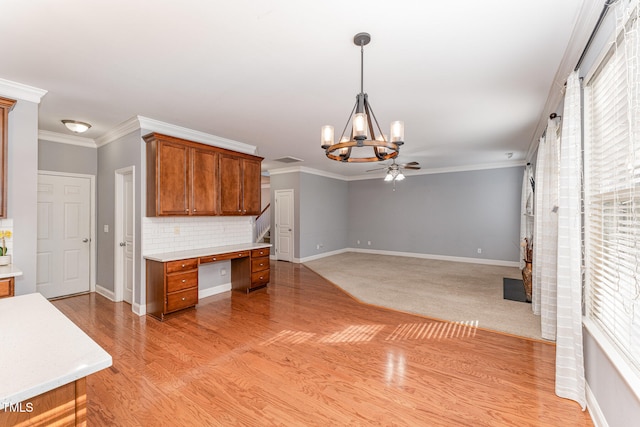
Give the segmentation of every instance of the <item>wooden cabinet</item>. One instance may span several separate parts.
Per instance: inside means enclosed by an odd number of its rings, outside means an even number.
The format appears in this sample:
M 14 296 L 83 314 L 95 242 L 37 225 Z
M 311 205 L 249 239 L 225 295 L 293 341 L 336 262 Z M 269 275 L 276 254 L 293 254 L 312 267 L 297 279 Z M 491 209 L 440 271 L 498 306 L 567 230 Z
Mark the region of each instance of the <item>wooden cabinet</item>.
M 261 175 L 260 171 L 262 158 L 155 133 L 143 137 L 147 143 L 147 216 L 228 215 L 260 215 Z
M 260 210 L 261 182 L 260 161 L 238 157 L 233 155 L 223 154 L 220 157 L 220 180 L 221 188 L 220 192 L 221 196 L 220 210 L 223 215 L 260 215 Z
M 211 216 L 217 214 L 217 152 L 187 145 L 178 140 L 156 134 L 146 135 L 147 149 L 147 216 L 196 215 L 207 215 Z
M 169 313 L 195 306 L 198 302 L 198 258 L 178 260 L 179 261 L 161 262 L 150 260 L 146 260 L 146 297 L 147 313 L 161 320 Z
M 270 271 L 269 248 L 263 248 L 259 249 L 253 249 L 251 257 L 251 290 L 267 285 L 270 279 Z
M 17 101 L 11 99 L 0 97 L 0 218 L 5 218 L 7 213 L 7 202 L 6 198 L 7 194 L 7 162 L 8 140 L 8 116 L 9 112 L 13 107 Z
M 9 277 L 9 278 L 0 279 L 0 298 L 11 297 L 15 296 L 15 282 L 13 277 Z

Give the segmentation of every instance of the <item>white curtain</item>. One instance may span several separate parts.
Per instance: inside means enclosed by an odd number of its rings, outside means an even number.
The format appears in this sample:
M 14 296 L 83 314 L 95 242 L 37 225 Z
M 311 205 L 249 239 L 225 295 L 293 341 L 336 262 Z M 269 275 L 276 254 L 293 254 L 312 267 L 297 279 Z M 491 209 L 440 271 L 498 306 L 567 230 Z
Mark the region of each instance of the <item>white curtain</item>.
M 532 285 L 532 308 L 535 314 L 541 315 L 541 330 L 543 339 L 556 340 L 556 291 L 557 267 L 558 209 L 558 179 L 559 141 L 557 137 L 557 125 L 553 119 L 549 119 L 544 139 L 542 140 L 538 150 L 535 179 L 536 186 L 535 195 L 535 206 Z
M 582 219 L 581 215 L 582 181 L 581 93 L 579 75 L 575 72 L 568 78 L 563 111 L 561 139 L 557 135 L 557 126 L 554 120 L 549 120 L 545 135 L 539 144 L 535 178 L 535 200 L 532 308 L 535 314 L 541 314 L 542 338 L 556 341 L 556 395 L 577 401 L 584 409 L 586 405 L 582 337 Z
M 568 79 L 563 111 L 560 150 L 558 187 L 559 191 L 558 203 L 557 262 L 557 307 L 556 368 L 556 395 L 567 398 L 577 401 L 584 409 L 586 404 L 583 356 L 582 321 L 582 226 L 581 203 L 582 178 L 581 94 L 578 73 L 574 71 Z

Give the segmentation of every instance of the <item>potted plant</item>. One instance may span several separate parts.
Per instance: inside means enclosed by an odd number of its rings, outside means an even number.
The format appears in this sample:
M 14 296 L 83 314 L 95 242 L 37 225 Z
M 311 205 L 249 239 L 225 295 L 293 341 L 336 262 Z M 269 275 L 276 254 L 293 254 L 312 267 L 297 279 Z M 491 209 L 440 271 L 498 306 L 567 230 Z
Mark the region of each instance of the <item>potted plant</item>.
M 12 234 L 11 230 L 0 230 L 1 243 L 0 250 L 0 265 L 7 265 L 11 264 L 11 256 L 7 254 L 8 250 L 6 243 L 6 239 L 11 238 Z

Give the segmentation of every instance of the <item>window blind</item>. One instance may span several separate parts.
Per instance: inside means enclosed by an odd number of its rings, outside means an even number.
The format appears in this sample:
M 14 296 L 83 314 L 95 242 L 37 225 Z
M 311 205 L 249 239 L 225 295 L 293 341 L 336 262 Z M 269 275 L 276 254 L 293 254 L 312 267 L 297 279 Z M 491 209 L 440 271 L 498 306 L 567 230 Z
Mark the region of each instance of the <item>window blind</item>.
M 598 70 L 585 87 L 586 125 L 584 179 L 585 185 L 585 249 L 586 313 L 611 339 L 636 369 L 640 370 L 640 216 L 640 68 L 639 51 L 640 43 L 636 10 L 620 34 L 610 53 L 603 61 Z

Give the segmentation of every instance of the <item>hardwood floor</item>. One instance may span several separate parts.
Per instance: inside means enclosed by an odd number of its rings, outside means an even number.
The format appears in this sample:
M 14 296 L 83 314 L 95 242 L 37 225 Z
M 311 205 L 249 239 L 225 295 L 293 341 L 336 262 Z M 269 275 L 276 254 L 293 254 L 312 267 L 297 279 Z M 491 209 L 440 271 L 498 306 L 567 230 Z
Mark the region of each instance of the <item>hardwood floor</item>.
M 88 424 L 98 426 L 231 426 L 240 425 L 329 426 L 392 425 L 407 426 L 593 426 L 589 416 L 574 402 L 558 398 L 554 393 L 555 345 L 529 340 L 360 304 L 304 266 L 272 261 L 272 280 L 268 288 L 250 294 L 226 293 L 201 300 L 197 308 L 175 314 L 163 322 L 133 314 L 126 303 L 113 303 L 95 293 L 56 301 L 55 305 L 113 356 L 113 366 L 87 378 Z

